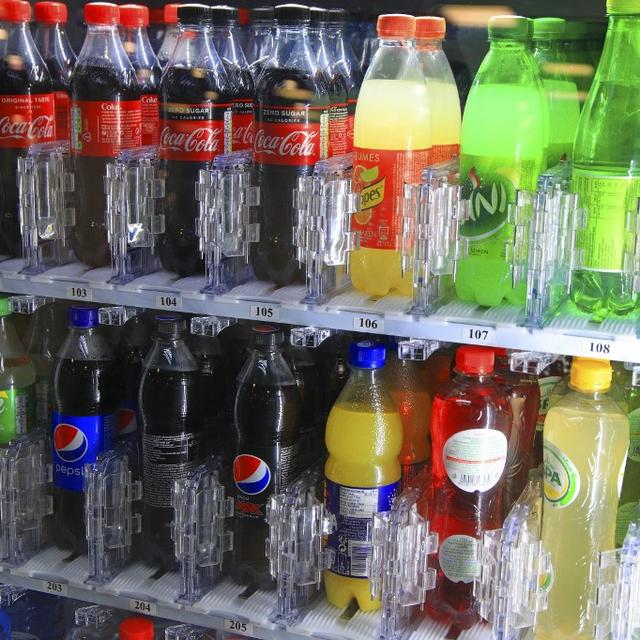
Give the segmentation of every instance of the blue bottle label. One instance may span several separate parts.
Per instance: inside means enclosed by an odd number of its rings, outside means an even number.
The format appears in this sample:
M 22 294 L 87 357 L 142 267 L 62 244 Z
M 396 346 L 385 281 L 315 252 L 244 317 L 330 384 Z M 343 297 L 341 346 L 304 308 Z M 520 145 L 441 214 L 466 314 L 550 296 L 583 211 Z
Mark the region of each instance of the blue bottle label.
M 113 434 L 113 438 L 118 440 L 122 439 L 126 440 L 137 439 L 137 408 L 133 402 L 124 400 L 121 405 L 118 411 L 117 416 L 116 432 Z
M 110 447 L 115 419 L 114 414 L 108 414 L 92 416 L 72 416 L 54 412 L 52 416 L 53 462 L 54 467 L 53 472 L 55 487 L 71 491 L 83 491 L 83 476 L 85 464 L 95 462 L 99 453 Z
M 331 571 L 339 575 L 356 578 L 368 578 L 368 561 L 371 554 L 371 518 L 374 513 L 390 510 L 394 499 L 400 488 L 400 481 L 377 487 L 366 488 L 345 486 L 326 479 L 325 492 L 325 504 L 328 511 L 336 516 L 337 530 L 328 537 L 328 546 L 334 550 L 334 560 Z

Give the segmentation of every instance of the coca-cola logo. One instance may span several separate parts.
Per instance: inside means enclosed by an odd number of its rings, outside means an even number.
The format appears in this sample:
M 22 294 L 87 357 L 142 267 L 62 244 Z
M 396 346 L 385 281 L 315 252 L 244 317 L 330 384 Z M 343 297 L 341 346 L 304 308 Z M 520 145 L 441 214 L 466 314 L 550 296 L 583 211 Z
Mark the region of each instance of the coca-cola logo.
M 276 156 L 305 157 L 314 157 L 316 154 L 316 145 L 315 141 L 318 137 L 319 131 L 299 130 L 293 131 L 285 135 L 267 135 L 264 129 L 258 129 L 255 135 L 255 152 Z
M 220 139 L 221 129 L 217 128 L 201 127 L 189 132 L 174 131 L 171 127 L 167 126 L 162 129 L 160 140 L 160 144 L 166 150 L 170 150 L 175 152 L 194 153 L 210 153 L 215 154 L 220 151 Z
M 25 120 L 19 121 L 12 121 L 11 116 L 4 116 L 0 118 L 0 139 L 10 139 L 28 140 L 54 138 L 54 115 L 43 115 L 37 117 L 30 121 Z
M 104 111 L 118 111 L 121 109 L 121 105 L 119 103 L 111 102 L 105 102 L 101 104 L 101 109 Z
M 245 126 L 234 126 L 233 131 L 233 140 L 234 144 L 247 145 L 251 145 L 253 141 L 253 125 L 252 123 Z

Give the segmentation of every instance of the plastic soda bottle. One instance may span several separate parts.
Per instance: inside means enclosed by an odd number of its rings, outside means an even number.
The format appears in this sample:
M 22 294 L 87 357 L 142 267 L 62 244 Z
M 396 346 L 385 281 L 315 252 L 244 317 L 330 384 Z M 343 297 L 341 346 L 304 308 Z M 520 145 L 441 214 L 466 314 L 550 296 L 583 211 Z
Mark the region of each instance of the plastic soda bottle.
M 545 368 L 538 376 L 538 382 L 540 399 L 533 450 L 530 465 L 532 467 L 538 467 L 542 462 L 543 440 L 543 427 L 549 407 L 550 409 L 552 395 L 556 386 L 561 382 L 565 374 L 565 369 L 563 359 L 557 359 Z
M 416 47 L 419 61 L 422 67 L 428 90 L 428 101 L 431 117 L 432 146 L 430 160 L 434 164 L 447 161 L 459 154 L 461 121 L 460 99 L 451 67 L 443 50 L 442 46 L 446 31 L 446 22 L 444 18 L 432 16 L 416 17 Z
M 564 47 L 567 59 L 570 65 L 571 73 L 578 88 L 580 106 L 582 107 L 586 100 L 594 77 L 595 68 L 589 47 L 589 32 L 588 23 L 581 21 L 571 20 L 566 22 L 564 40 Z
M 515 203 L 516 191 L 520 189 L 534 190 L 545 160 L 545 144 L 546 104 L 537 67 L 530 51 L 531 20 L 518 16 L 494 16 L 489 21 L 490 50 L 479 68 L 468 97 L 462 124 L 460 177 L 463 198 L 470 200 L 470 219 L 462 226 L 461 235 L 468 240 L 468 255 L 457 263 L 456 292 L 460 299 L 486 306 L 496 306 L 504 299 L 514 304 L 524 304 L 526 289 L 524 282 L 512 288 L 511 266 L 506 259 L 506 242 L 513 237 L 513 225 L 507 221 L 509 205 Z
M 16 332 L 10 317 L 11 311 L 8 297 L 3 295 L 0 299 L 0 445 L 8 443 L 18 436 L 23 434 L 34 425 L 34 397 L 36 376 L 33 362 L 25 350 Z
M 591 591 L 590 566 L 600 552 L 614 548 L 616 515 L 622 474 L 629 444 L 629 428 L 627 418 L 609 394 L 612 376 L 610 362 L 582 358 L 575 360 L 571 368 L 569 393 L 549 410 L 544 427 L 544 509 L 542 527 L 542 546 L 553 558 L 553 583 L 548 595 L 548 608 L 539 614 L 535 637 L 546 640 L 585 640 L 593 638 L 593 623 L 586 617 Z
M 371 599 L 367 568 L 367 560 L 371 552 L 370 520 L 374 513 L 389 510 L 400 487 L 401 470 L 398 456 L 401 450 L 403 434 L 400 417 L 386 387 L 382 370 L 385 364 L 386 351 L 384 346 L 370 341 L 362 341 L 351 344 L 349 358 L 351 372 L 347 382 L 330 413 L 325 436 L 329 457 L 325 465 L 326 486 L 325 491 L 326 509 L 336 517 L 337 530 L 329 536 L 328 546 L 335 551 L 334 562 L 324 576 L 327 600 L 336 607 L 346 608 L 355 597 L 362 611 L 378 610 L 381 605 L 380 601 Z
M 562 45 L 566 22 L 560 18 L 540 18 L 533 21 L 534 58 L 538 65 L 547 102 L 549 118 L 549 140 L 547 150 L 547 166 L 555 166 L 561 159 L 571 159 L 576 130 L 580 114 L 580 106 L 577 87 L 573 78 L 569 76 L 567 58 Z
M 628 212 L 635 212 L 640 191 L 640 153 L 635 141 L 640 134 L 640 80 L 633 70 L 640 61 L 640 3 L 609 0 L 607 7 L 609 22 L 607 37 L 595 78 L 579 121 L 574 148 L 573 189 L 579 196 L 580 206 L 586 208 L 586 227 L 578 232 L 577 247 L 582 253 L 582 268 L 574 272 L 571 287 L 573 300 L 580 309 L 591 313 L 596 320 L 610 313 L 626 314 L 635 306 L 636 298 L 632 291 L 632 275 L 624 273 L 625 227 Z M 629 64 L 619 65 L 618 60 L 627 60 Z
M 382 297 L 393 289 L 407 296 L 412 292 L 412 273 L 402 274 L 398 237 L 400 233 L 401 213 L 399 205 L 405 182 L 417 182 L 421 172 L 428 164 L 431 141 L 431 125 L 427 89 L 412 41 L 415 33 L 415 19 L 411 16 L 399 14 L 379 16 L 377 26 L 380 44 L 363 82 L 358 99 L 354 127 L 354 178 L 362 197 L 362 210 L 353 215 L 352 230 L 360 232 L 360 249 L 352 254 L 350 260 L 350 274 L 354 288 L 374 297 Z
M 431 561 L 437 572 L 437 584 L 426 600 L 429 611 L 436 620 L 443 620 L 466 629 L 477 621 L 473 595 L 473 580 L 479 572 L 477 545 L 483 531 L 500 527 L 502 520 L 502 501 L 512 416 L 509 399 L 494 377 L 494 352 L 490 349 L 473 346 L 464 346 L 457 349 L 454 379 L 441 387 L 433 401 L 431 424 L 433 491 L 430 518 L 432 530 L 438 533 L 440 544 L 437 556 Z

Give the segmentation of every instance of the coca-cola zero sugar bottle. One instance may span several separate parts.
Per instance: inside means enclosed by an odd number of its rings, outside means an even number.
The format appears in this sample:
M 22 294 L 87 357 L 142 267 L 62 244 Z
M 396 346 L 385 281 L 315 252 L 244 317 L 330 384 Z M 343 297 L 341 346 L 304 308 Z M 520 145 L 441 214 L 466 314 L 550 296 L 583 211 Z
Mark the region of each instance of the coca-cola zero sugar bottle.
M 0 66 L 0 252 L 15 256 L 21 255 L 22 247 L 18 209 L 18 192 L 16 178 L 17 158 L 26 155 L 28 148 L 34 144 L 55 140 L 55 104 L 49 72 L 32 38 L 28 23 L 31 15 L 30 4 L 24 0 L 0 3 L 0 22 L 4 23 L 6 42 Z
M 256 93 L 254 156 L 261 192 L 261 205 L 258 210 L 261 233 L 261 240 L 254 249 L 253 264 L 258 277 L 281 286 L 300 280 L 301 274 L 293 244 L 293 191 L 299 176 L 310 174 L 316 162 L 328 156 L 330 98 L 324 77 L 312 55 L 308 38 L 310 16 L 308 7 L 296 4 L 285 4 L 275 7 L 275 45 L 257 82 Z
M 274 43 L 273 39 L 274 23 L 274 11 L 273 7 L 259 7 L 251 9 L 251 19 L 251 23 L 245 48 L 245 54 L 255 80 L 257 80 L 262 70 L 263 64 L 269 57 Z
M 78 258 L 91 267 L 107 266 L 111 261 L 105 221 L 106 198 L 103 184 L 106 164 L 123 150 L 138 147 L 141 143 L 141 113 L 140 90 L 133 67 L 126 54 L 118 33 L 119 9 L 115 4 L 96 2 L 85 5 L 84 14 L 87 25 L 87 34 L 72 76 L 71 151 L 74 160 L 76 208 L 77 215 L 72 237 L 72 246 Z
M 160 131 L 160 153 L 165 174 L 166 196 L 164 200 L 166 231 L 160 242 L 159 252 L 164 269 L 183 275 L 191 275 L 200 269 L 202 264 L 196 232 L 196 221 L 199 215 L 198 204 L 195 198 L 195 184 L 201 168 L 218 155 L 231 150 L 232 91 L 226 72 L 213 43 L 210 24 L 211 8 L 198 4 L 185 4 L 178 7 L 178 18 L 181 29 L 175 50 L 161 80 Z

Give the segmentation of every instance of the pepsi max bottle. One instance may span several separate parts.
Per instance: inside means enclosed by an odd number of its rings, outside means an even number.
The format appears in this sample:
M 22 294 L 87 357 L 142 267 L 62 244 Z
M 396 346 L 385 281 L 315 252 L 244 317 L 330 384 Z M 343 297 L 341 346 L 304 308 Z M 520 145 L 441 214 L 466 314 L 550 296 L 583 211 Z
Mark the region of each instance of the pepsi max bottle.
M 143 530 L 142 559 L 146 564 L 173 571 L 177 568 L 171 534 L 171 525 L 174 515 L 172 504 L 172 492 L 175 481 L 185 478 L 204 459 L 203 418 L 201 414 L 199 372 L 198 364 L 185 342 L 187 335 L 185 320 L 172 316 L 157 316 L 157 329 L 150 352 L 145 359 L 138 399 L 140 418 L 142 422 L 143 466 Z
M 83 480 L 84 465 L 96 461 L 98 454 L 110 447 L 116 412 L 118 405 L 118 371 L 113 353 L 98 328 L 98 307 L 70 307 L 68 314 L 70 330 L 54 362 L 52 374 L 52 390 L 53 412 L 52 418 L 54 509 L 55 516 L 54 539 L 57 545 L 78 554 L 86 551 Z
M 273 588 L 268 562 L 265 556 L 265 542 L 269 528 L 265 520 L 267 503 L 270 496 L 283 490 L 297 472 L 298 443 L 302 406 L 296 381 L 281 352 L 284 337 L 283 332 L 265 324 L 253 328 L 253 349 L 239 375 L 234 411 L 234 422 L 237 440 L 236 456 L 233 465 L 233 476 L 235 488 L 235 566 L 237 580 L 261 588 Z

